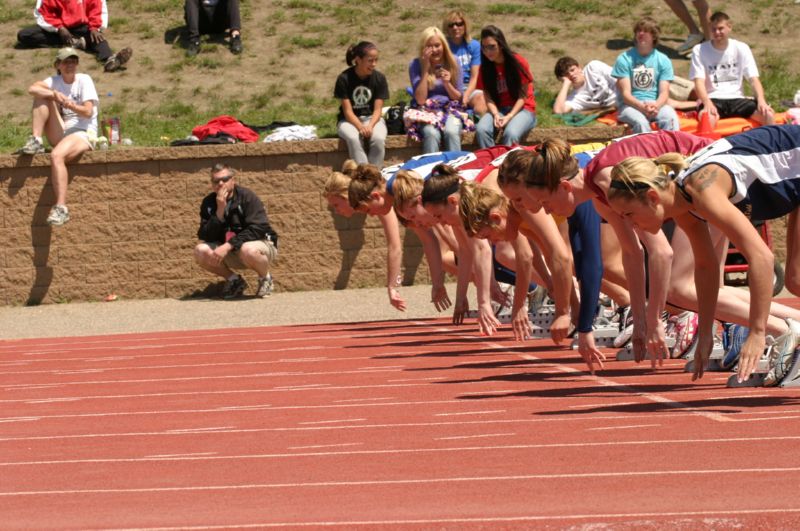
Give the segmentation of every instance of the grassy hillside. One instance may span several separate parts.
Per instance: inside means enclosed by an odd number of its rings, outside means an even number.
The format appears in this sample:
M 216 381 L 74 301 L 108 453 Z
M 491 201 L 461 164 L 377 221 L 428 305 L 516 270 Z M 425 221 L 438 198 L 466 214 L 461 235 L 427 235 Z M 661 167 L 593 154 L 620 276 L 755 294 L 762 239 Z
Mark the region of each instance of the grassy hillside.
M 89 56 L 82 57 L 81 70 L 92 74 L 101 97 L 101 116 L 121 116 L 124 136 L 131 137 L 136 145 L 162 145 L 187 135 L 192 127 L 220 114 L 230 114 L 255 125 L 283 119 L 317 126 L 321 136 L 335 136 L 335 119 L 338 103 L 331 98 L 335 76 L 346 67 L 343 55 L 348 44 L 365 38 L 378 44 L 381 54 L 379 69 L 388 76 L 393 101 L 406 98 L 407 64 L 417 54 L 419 32 L 428 25 L 440 25 L 444 11 L 459 6 L 470 14 L 474 35 L 488 22 L 504 29 L 512 46 L 529 60 L 536 82 L 540 127 L 558 123 L 549 111 L 558 85 L 551 71 L 556 58 L 567 53 L 584 62 L 595 58 L 611 63 L 620 51 L 630 46 L 630 32 L 635 19 L 647 13 L 661 22 L 663 51 L 668 52 L 685 38 L 685 29 L 661 0 L 603 2 L 599 0 L 546 0 L 497 3 L 445 1 L 439 4 L 405 0 L 380 0 L 358 3 L 342 0 L 278 0 L 267 2 L 242 0 L 244 54 L 233 57 L 223 43 L 204 41 L 201 54 L 188 60 L 178 36 L 183 25 L 183 0 L 109 0 L 110 22 L 108 38 L 114 49 L 131 46 L 135 52 L 126 72 L 108 74 Z M 724 9 L 735 19 L 734 36 L 749 43 L 754 50 L 770 102 L 781 110 L 780 100 L 790 99 L 800 85 L 800 56 L 797 52 L 797 29 L 800 18 L 800 5 L 782 0 L 754 0 L 711 4 L 714 9 Z M 0 0 L 0 28 L 4 36 L 0 77 L 1 118 L 6 125 L 0 131 L 0 152 L 9 153 L 21 145 L 28 134 L 30 101 L 26 91 L 30 84 L 51 74 L 54 50 L 15 50 L 16 30 L 31 23 L 34 0 Z M 688 60 L 672 56 L 677 75 L 688 75 Z

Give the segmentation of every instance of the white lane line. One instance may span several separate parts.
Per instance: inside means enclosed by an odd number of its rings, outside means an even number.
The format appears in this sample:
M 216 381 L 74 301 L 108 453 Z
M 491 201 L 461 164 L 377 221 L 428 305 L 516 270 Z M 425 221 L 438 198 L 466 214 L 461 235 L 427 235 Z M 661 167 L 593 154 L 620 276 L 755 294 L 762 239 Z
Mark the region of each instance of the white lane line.
M 355 370 L 359 370 L 364 371 L 369 371 L 377 369 L 403 369 L 407 366 L 401 365 L 396 365 L 394 366 L 372 366 L 360 367 Z
M 125 394 L 117 395 L 92 395 L 76 397 L 64 397 L 55 399 L 86 400 L 100 400 L 146 398 L 145 399 L 178 396 L 224 395 L 231 394 L 256 394 L 261 393 L 284 392 L 288 389 L 278 389 L 273 387 L 265 389 L 238 389 L 211 391 L 166 392 L 156 393 Z M 407 384 L 380 384 L 348 386 L 343 385 L 339 386 L 329 386 L 325 390 L 348 390 L 382 388 L 397 388 L 421 386 L 426 384 L 417 384 L 409 383 Z M 18 399 L 0 400 L 0 404 L 27 403 L 32 399 L 27 398 L 23 399 Z
M 342 443 L 340 444 L 319 445 L 299 446 L 290 447 L 287 449 L 312 449 L 332 447 L 341 447 L 354 446 L 363 445 L 363 443 Z
M 567 406 L 571 409 L 589 409 L 599 407 L 613 407 L 633 405 L 641 404 L 643 402 L 633 401 L 627 402 L 609 402 L 603 403 L 587 404 L 573 405 Z
M 491 389 L 493 390 L 487 390 L 472 392 L 465 392 L 459 393 L 459 396 L 484 395 L 488 393 L 497 394 L 501 393 L 505 393 L 518 392 L 520 389 L 515 389 L 497 390 Z
M 451 413 L 438 413 L 433 415 L 436 417 L 454 416 L 469 415 L 492 414 L 495 413 L 503 413 L 508 410 L 480 410 L 478 411 L 457 412 Z
M 517 433 L 495 433 L 493 434 L 481 434 L 475 435 L 455 436 L 435 438 L 434 440 L 455 440 L 475 438 L 481 438 L 502 437 L 513 436 Z
M 386 380 L 389 382 L 406 382 L 429 381 L 444 380 L 448 377 L 426 377 L 424 378 L 412 378 L 396 379 Z
M 328 424 L 337 423 L 358 422 L 362 422 L 368 420 L 364 418 L 353 418 L 351 419 L 341 419 L 335 420 L 317 421 L 299 422 L 298 425 L 311 425 Z
M 660 424 L 642 424 L 638 425 L 613 426 L 603 427 L 587 428 L 587 431 L 595 431 L 610 430 L 631 429 L 649 427 L 657 427 L 662 425 Z
M 584 418 L 554 419 L 488 419 L 474 420 L 385 424 L 354 425 L 350 426 L 317 426 L 222 429 L 214 433 L 224 433 L 228 434 L 249 433 L 292 432 L 299 431 L 320 431 L 362 429 L 393 429 L 423 427 L 462 426 L 474 424 L 488 425 L 493 424 L 523 424 L 552 422 L 556 423 L 571 422 L 581 422 L 603 420 L 630 420 L 630 416 L 594 416 L 589 419 Z M 146 437 L 179 435 L 192 432 L 186 431 L 158 431 L 154 432 L 132 432 L 49 435 L 10 437 L 0 437 L 0 442 L 41 441 L 79 439 L 92 439 L 132 437 Z M 650 441 L 655 442 L 683 443 L 702 442 L 706 440 L 672 440 L 668 441 Z M 671 418 L 693 416 L 689 414 L 662 414 L 664 418 Z M 779 439 L 774 437 L 736 440 L 740 441 L 757 441 Z M 800 440 L 800 436 L 786 438 L 786 440 Z M 21 420 L 39 420 L 39 418 L 32 417 Z M 748 422 L 747 418 L 741 421 Z
M 8 385 L 3 386 L 7 391 L 24 390 L 69 386 L 92 385 L 117 385 L 133 383 L 152 383 L 219 380 L 231 380 L 253 378 L 299 376 L 335 376 L 349 374 L 364 374 L 364 370 L 352 370 L 348 371 L 323 371 L 313 372 L 293 371 L 257 373 L 252 373 L 236 375 L 180 377 L 144 379 L 110 380 L 94 380 L 61 382 L 57 384 L 50 384 L 44 385 L 33 383 L 27 383 Z M 368 372 L 374 373 L 385 372 L 395 372 L 395 369 L 376 369 Z
M 565 365 L 560 367 L 561 372 L 573 374 L 579 374 L 600 384 L 607 387 L 614 388 L 626 393 L 643 398 L 651 402 L 659 403 L 671 408 L 688 410 L 694 415 L 703 417 L 720 422 L 727 422 L 732 420 L 723 414 L 698 410 L 689 406 L 689 405 L 663 396 L 652 393 L 643 393 L 632 386 L 635 384 L 621 384 L 610 379 L 595 375 L 585 374 L 581 371 Z M 524 359 L 535 361 L 540 359 L 536 357 L 528 354 L 520 356 Z
M 19 351 L 5 350 L 4 355 L 20 354 L 27 357 L 56 353 L 83 352 L 102 350 L 117 350 L 122 351 L 139 350 L 172 349 L 183 347 L 207 347 L 209 343 L 209 337 L 216 337 L 225 338 L 224 345 L 279 343 L 299 342 L 304 343 L 314 342 L 318 343 L 332 342 L 337 340 L 368 339 L 378 338 L 381 334 L 351 334 L 344 330 L 342 334 L 313 336 L 291 336 L 287 337 L 285 331 L 280 331 L 275 333 L 281 337 L 269 338 L 253 338 L 251 334 L 241 334 L 242 339 L 237 339 L 231 335 L 221 334 L 213 336 L 201 336 L 200 340 L 195 336 L 187 336 L 186 339 L 193 339 L 189 342 L 169 342 L 169 338 L 157 338 L 147 339 L 157 344 L 135 344 L 128 340 L 123 340 L 116 343 L 126 343 L 122 346 L 115 346 L 114 342 L 104 341 L 89 343 L 64 343 L 65 347 L 48 345 L 53 348 L 42 347 L 34 350 L 27 344 L 19 347 L 26 350 Z M 397 346 L 412 343 L 417 343 L 419 339 L 409 339 L 405 341 L 394 341 L 391 346 Z M 398 332 L 393 336 L 400 337 L 418 334 L 421 330 L 417 328 L 412 332 Z M 436 330 L 435 326 L 429 329 Z M 98 346 L 87 346 L 89 344 Z
M 737 422 L 751 422 L 770 421 L 784 419 L 793 419 L 800 418 L 800 415 L 793 416 L 785 416 L 767 417 L 761 418 L 739 419 L 730 419 L 730 421 Z
M 332 402 L 337 403 L 361 402 L 364 401 L 374 401 L 393 400 L 397 400 L 397 397 L 376 397 L 372 398 L 361 398 L 347 399 L 335 400 Z
M 525 451 L 551 449 L 561 450 L 566 449 L 595 447 L 599 448 L 625 446 L 643 446 L 657 444 L 689 444 L 754 443 L 788 441 L 797 441 L 800 436 L 782 437 L 732 438 L 668 440 L 649 440 L 559 443 L 492 445 L 443 448 L 436 447 L 422 448 L 401 448 L 377 450 L 365 450 L 326 452 L 252 454 L 245 454 L 199 457 L 173 458 L 168 460 L 175 461 L 226 461 L 276 459 L 315 457 L 365 456 L 432 453 L 469 452 Z M 122 463 L 141 463 L 153 460 L 143 457 L 132 458 L 96 458 L 8 462 L 0 462 L 0 467 L 41 466 L 73 464 Z M 782 467 L 781 471 L 794 470 Z
M 216 427 L 199 427 L 193 428 L 177 429 L 167 430 L 166 434 L 167 433 L 172 434 L 194 434 L 206 432 L 214 432 L 234 430 L 236 426 L 220 426 Z
M 119 528 L 115 531 L 169 531 L 192 530 L 240 529 L 283 527 L 340 527 L 347 528 L 355 526 L 368 527 L 409 525 L 430 527 L 445 524 L 500 523 L 519 523 L 526 522 L 559 521 L 618 519 L 635 519 L 675 517 L 683 518 L 704 516 L 726 518 L 730 515 L 741 516 L 789 513 L 800 513 L 800 507 L 796 508 L 785 508 L 728 509 L 697 511 L 679 511 L 624 513 L 593 513 L 562 515 L 530 515 L 503 517 L 490 517 L 417 519 L 372 520 L 349 521 L 345 520 L 337 521 L 268 522 L 258 523 L 146 528 Z M 613 523 L 608 523 L 602 528 L 613 528 Z M 650 527 L 658 527 L 656 522 Z M 642 521 L 642 526 L 647 524 Z
M 787 468 L 746 468 L 712 469 L 662 470 L 577 473 L 535 474 L 497 476 L 407 478 L 388 480 L 367 480 L 245 484 L 162 487 L 154 487 L 106 489 L 70 489 L 6 492 L 0 492 L 0 497 L 13 497 L 46 495 L 116 493 L 168 492 L 211 491 L 269 489 L 335 487 L 431 484 L 544 480 L 580 479 L 589 478 L 620 478 L 662 476 L 707 476 L 749 473 L 763 474 L 794 474 L 800 471 L 800 467 L 789 467 Z
M 324 387 L 330 384 L 319 383 L 321 384 L 307 384 L 297 385 L 277 386 L 273 389 L 280 390 L 304 389 Z
M 201 456 L 205 456 L 216 455 L 216 452 L 198 452 L 194 453 L 174 454 L 156 454 L 148 456 L 146 457 L 150 458 L 157 459 L 167 458 L 182 457 Z
M 74 402 L 82 400 L 78 397 L 65 397 L 63 398 L 34 399 L 27 400 L 23 401 L 27 404 L 33 404 L 51 403 Z
M 6 423 L 25 422 L 29 422 L 41 420 L 41 417 L 11 417 L 7 418 L 0 419 L 0 423 Z

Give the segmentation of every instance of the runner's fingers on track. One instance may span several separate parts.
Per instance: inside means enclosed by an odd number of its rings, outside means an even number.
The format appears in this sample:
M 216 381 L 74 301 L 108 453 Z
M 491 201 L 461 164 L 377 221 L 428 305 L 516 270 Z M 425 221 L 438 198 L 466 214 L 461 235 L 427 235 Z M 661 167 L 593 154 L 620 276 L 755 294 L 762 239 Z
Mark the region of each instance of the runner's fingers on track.
M 750 341 L 749 336 L 743 346 L 741 351 L 738 372 L 738 379 L 740 383 L 747 380 L 754 371 L 757 365 L 759 359 L 764 350 L 763 345 L 759 345 L 757 341 Z
M 530 321 L 529 321 L 527 312 L 523 309 L 517 313 L 512 322 L 512 326 L 515 338 L 518 341 L 523 341 L 531 338 L 532 328 Z
M 478 321 L 481 333 L 489 336 L 493 335 L 500 324 L 489 306 L 489 309 L 481 308 L 479 312 Z
M 659 366 L 663 366 L 663 360 L 669 356 L 668 348 L 663 338 L 651 338 L 647 344 L 647 349 L 651 356 L 651 366 L 655 369 L 657 362 Z
M 451 302 L 448 295 L 446 288 L 442 287 L 438 288 L 434 287 L 431 294 L 432 302 L 435 306 L 436 310 L 440 312 L 445 310 L 451 306 Z
M 459 325 L 463 323 L 464 318 L 466 314 L 469 310 L 469 306 L 467 300 L 463 300 L 459 301 L 458 298 L 454 307 L 453 320 L 453 324 Z
M 566 313 L 555 318 L 551 325 L 551 337 L 555 344 L 560 344 L 568 335 L 571 322 L 570 316 Z
M 698 343 L 695 354 L 694 361 L 694 370 L 692 378 L 692 381 L 702 378 L 706 370 L 713 346 L 713 337 L 709 334 L 702 334 L 698 339 Z
M 595 375 L 595 365 L 596 363 L 600 371 L 604 369 L 604 362 L 606 359 L 605 355 L 595 347 L 580 347 L 579 352 L 587 365 L 591 374 Z

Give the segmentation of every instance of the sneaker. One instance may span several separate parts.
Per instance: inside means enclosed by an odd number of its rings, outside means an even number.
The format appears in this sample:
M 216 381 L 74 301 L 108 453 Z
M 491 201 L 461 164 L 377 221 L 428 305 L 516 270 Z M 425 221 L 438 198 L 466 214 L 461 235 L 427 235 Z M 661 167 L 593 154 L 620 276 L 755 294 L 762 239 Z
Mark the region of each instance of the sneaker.
M 230 42 L 230 49 L 231 53 L 236 54 L 241 54 L 243 50 L 241 36 L 242 35 L 238 34 L 231 37 Z
M 117 71 L 123 67 L 128 62 L 132 55 L 132 50 L 130 47 L 126 47 L 114 54 L 105 62 L 104 69 L 105 72 L 112 72 Z
M 191 40 L 188 44 L 186 52 L 186 57 L 193 57 L 198 55 L 200 50 L 200 43 L 199 38 L 195 40 Z
M 613 345 L 616 348 L 621 348 L 629 342 L 632 336 L 634 326 L 633 325 L 633 317 L 629 306 L 624 306 L 619 309 L 620 316 L 619 323 L 619 334 L 614 338 Z
M 70 46 L 76 49 L 81 50 L 86 50 L 86 41 L 84 37 L 73 37 L 71 40 Z
M 722 337 L 723 343 L 724 354 L 719 364 L 724 369 L 732 369 L 737 363 L 741 349 L 745 341 L 749 334 L 749 328 L 742 325 L 731 323 L 725 323 Z
M 247 286 L 246 281 L 239 274 L 235 278 L 227 281 L 222 291 L 222 297 L 227 300 L 236 298 L 242 295 Z
M 676 48 L 676 53 L 683 55 L 690 53 L 695 45 L 702 43 L 705 39 L 704 34 L 695 34 L 693 33 L 688 36 L 686 40 Z
M 61 226 L 68 222 L 70 218 L 68 207 L 65 205 L 54 205 L 51 210 L 47 218 L 47 223 L 52 226 Z
M 772 349 L 769 358 L 769 369 L 764 380 L 764 386 L 769 387 L 778 385 L 788 372 L 797 354 L 796 350 L 800 341 L 800 323 L 791 319 L 786 319 L 790 329 L 772 342 Z
M 265 297 L 271 295 L 273 286 L 273 280 L 271 274 L 267 273 L 266 277 L 259 278 L 258 285 L 256 293 L 256 297 L 264 298 Z
M 695 312 L 685 311 L 675 317 L 675 344 L 672 350 L 671 354 L 673 358 L 678 358 L 683 356 L 688 350 L 692 343 L 697 331 L 698 320 L 698 316 Z
M 41 140 L 37 139 L 32 134 L 28 139 L 25 145 L 16 152 L 18 154 L 32 155 L 36 154 L 45 153 L 45 148 Z

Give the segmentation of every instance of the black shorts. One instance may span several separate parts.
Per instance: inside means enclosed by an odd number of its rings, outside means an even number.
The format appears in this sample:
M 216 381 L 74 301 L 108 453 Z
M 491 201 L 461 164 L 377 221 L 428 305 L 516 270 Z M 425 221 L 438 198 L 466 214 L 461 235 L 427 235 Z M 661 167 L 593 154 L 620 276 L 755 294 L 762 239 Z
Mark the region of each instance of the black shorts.
M 735 99 L 713 99 L 711 100 L 717 108 L 718 112 L 720 118 L 739 117 L 748 118 L 757 111 L 758 107 L 757 103 L 754 99 L 748 98 L 737 98 Z

